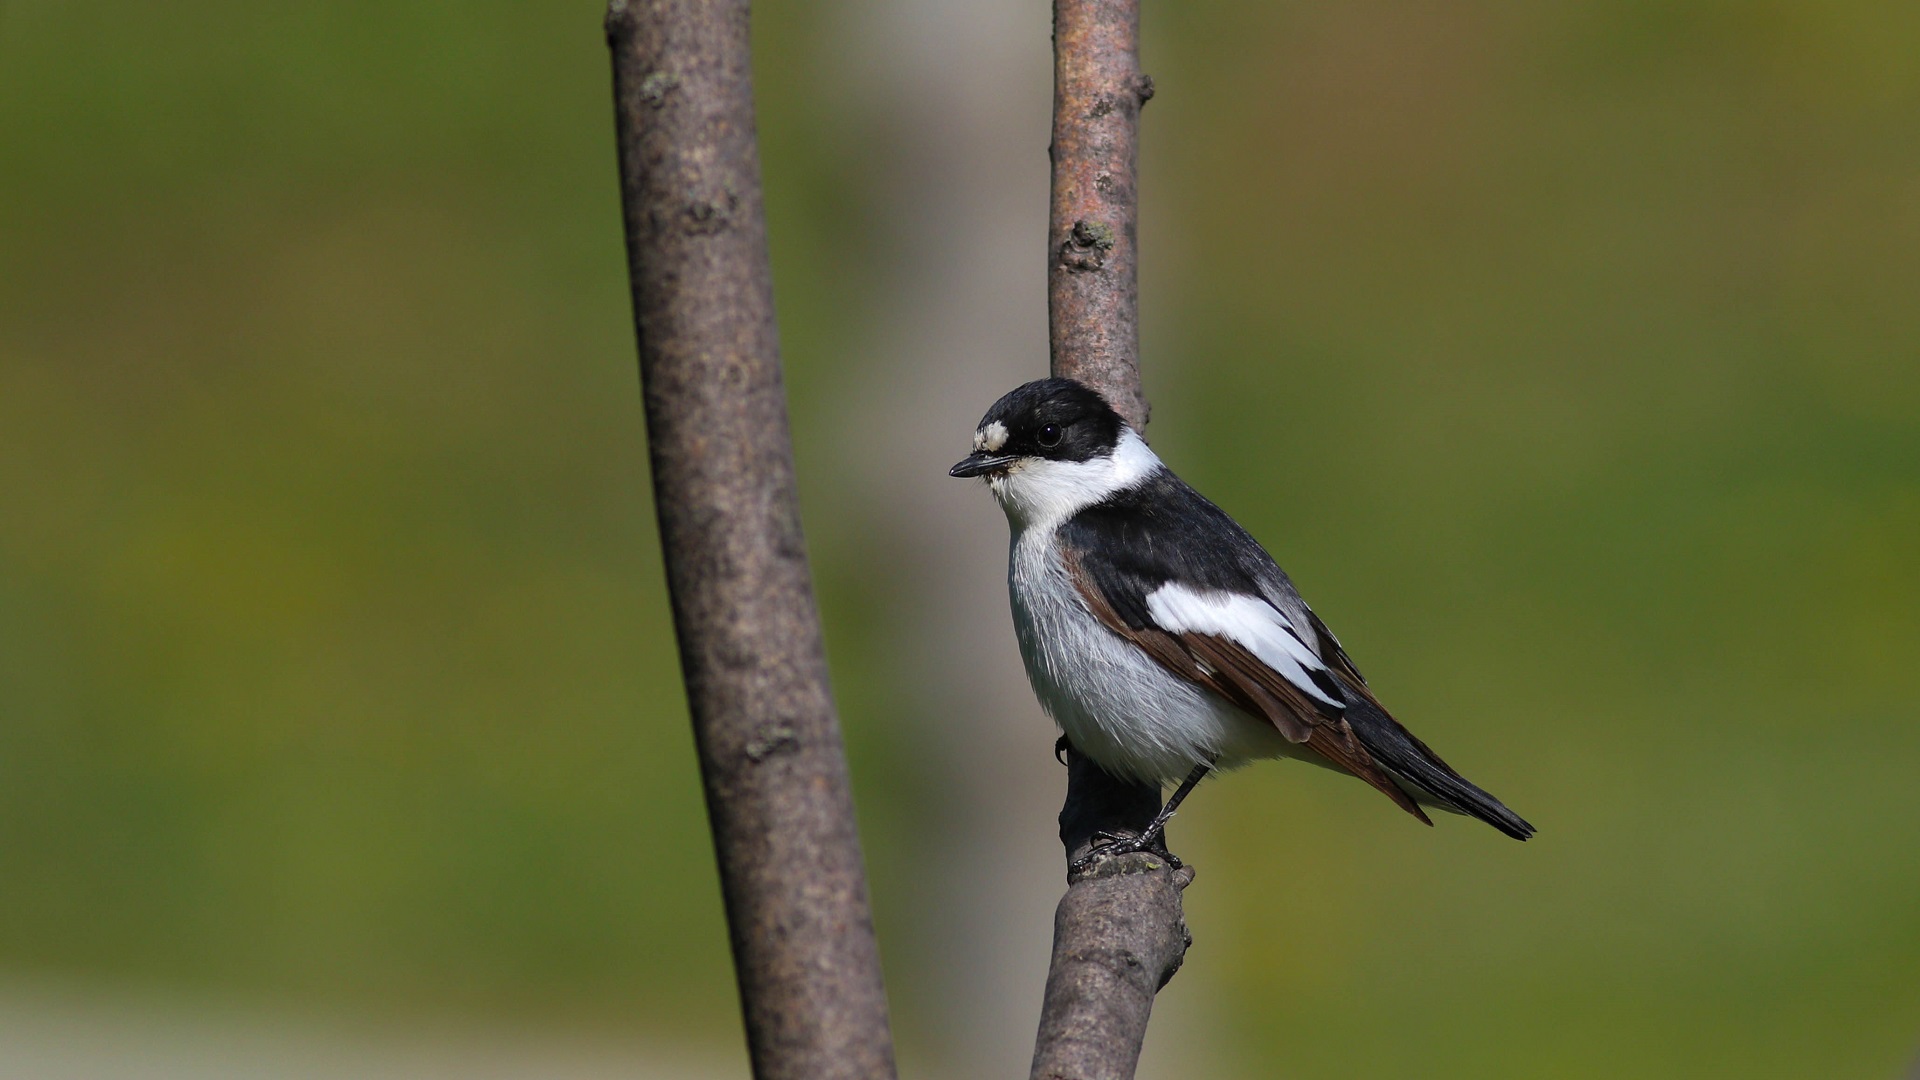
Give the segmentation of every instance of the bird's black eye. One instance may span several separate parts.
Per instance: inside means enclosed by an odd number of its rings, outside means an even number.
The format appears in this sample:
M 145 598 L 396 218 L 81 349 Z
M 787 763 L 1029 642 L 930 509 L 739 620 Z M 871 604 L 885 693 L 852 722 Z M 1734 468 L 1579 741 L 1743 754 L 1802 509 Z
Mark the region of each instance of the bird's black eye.
M 1041 428 L 1037 435 L 1036 440 L 1040 446 L 1047 448 L 1057 447 L 1061 442 L 1063 434 L 1061 427 L 1056 424 L 1047 424 Z

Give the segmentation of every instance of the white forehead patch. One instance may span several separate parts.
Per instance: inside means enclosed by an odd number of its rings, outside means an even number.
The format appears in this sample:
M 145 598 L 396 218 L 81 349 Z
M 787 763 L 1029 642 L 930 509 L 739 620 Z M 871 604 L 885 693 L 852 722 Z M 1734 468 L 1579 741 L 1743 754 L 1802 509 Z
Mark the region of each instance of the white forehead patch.
M 997 452 L 1005 445 L 1009 434 L 1003 423 L 999 421 L 993 421 L 976 432 L 974 446 L 976 452 Z

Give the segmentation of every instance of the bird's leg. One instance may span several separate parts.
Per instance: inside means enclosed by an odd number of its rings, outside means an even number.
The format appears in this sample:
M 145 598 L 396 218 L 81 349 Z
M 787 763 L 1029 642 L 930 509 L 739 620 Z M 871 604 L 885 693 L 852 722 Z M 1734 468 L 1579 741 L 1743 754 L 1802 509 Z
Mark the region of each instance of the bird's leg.
M 1116 854 L 1131 851 L 1151 850 L 1166 856 L 1178 864 L 1178 859 L 1158 843 L 1168 822 L 1176 815 L 1178 807 L 1204 777 L 1211 771 L 1212 762 L 1197 764 L 1159 812 L 1139 835 L 1104 832 L 1096 834 L 1095 838 L 1111 841 L 1110 845 L 1101 847 L 1101 853 Z M 1121 849 L 1113 845 L 1127 845 Z
M 1210 760 L 1196 765 L 1145 830 L 1140 838 L 1143 843 L 1152 844 L 1163 834 L 1165 826 L 1175 814 L 1180 804 L 1211 771 L 1214 762 Z
M 1086 869 L 1098 857 L 1148 851 L 1163 857 L 1176 869 L 1181 868 L 1182 862 L 1167 849 L 1162 839 L 1166 825 L 1176 813 L 1179 806 L 1197 785 L 1212 769 L 1214 762 L 1210 759 L 1196 765 L 1159 812 L 1138 835 L 1122 834 L 1102 831 L 1094 835 L 1095 846 L 1084 856 L 1070 865 L 1070 870 L 1077 872 Z

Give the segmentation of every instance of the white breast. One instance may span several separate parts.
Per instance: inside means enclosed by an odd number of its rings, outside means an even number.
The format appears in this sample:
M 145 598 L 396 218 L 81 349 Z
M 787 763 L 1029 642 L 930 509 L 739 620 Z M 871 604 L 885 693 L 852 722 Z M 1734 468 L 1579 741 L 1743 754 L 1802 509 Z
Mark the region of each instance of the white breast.
M 1166 783 L 1182 778 L 1198 763 L 1216 757 L 1223 768 L 1286 752 L 1289 745 L 1265 720 L 1256 720 L 1210 692 L 1172 674 L 1095 619 L 1062 564 L 1052 527 L 1016 530 L 1010 556 L 1009 581 L 1013 618 L 1022 657 L 1037 699 L 1078 749 L 1117 775 L 1151 783 Z

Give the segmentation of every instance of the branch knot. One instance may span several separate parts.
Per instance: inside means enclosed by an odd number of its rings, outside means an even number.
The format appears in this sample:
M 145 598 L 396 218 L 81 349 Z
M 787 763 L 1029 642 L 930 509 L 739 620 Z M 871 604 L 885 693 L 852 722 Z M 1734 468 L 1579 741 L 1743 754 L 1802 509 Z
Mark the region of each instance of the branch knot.
M 673 74 L 661 71 L 654 71 L 643 78 L 637 91 L 642 102 L 654 109 L 663 108 L 668 93 L 679 85 L 680 79 Z
M 1094 271 L 1103 268 L 1108 254 L 1116 245 L 1116 234 L 1112 226 L 1102 222 L 1079 218 L 1074 224 L 1060 250 L 1060 263 L 1068 269 L 1075 271 Z

